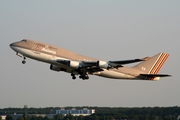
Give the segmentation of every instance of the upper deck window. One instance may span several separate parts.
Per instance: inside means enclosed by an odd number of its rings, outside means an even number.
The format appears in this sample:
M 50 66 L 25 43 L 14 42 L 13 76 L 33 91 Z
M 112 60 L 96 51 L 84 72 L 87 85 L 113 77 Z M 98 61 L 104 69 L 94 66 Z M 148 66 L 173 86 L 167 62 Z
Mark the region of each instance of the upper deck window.
M 28 42 L 26 40 L 22 40 L 22 42 Z

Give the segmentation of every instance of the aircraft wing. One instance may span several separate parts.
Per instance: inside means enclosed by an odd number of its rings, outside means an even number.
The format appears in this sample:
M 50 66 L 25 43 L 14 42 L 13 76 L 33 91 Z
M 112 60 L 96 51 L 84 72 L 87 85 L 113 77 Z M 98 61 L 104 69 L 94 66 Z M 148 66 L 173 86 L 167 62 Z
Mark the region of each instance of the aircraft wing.
M 107 68 L 105 69 L 113 68 L 124 67 L 121 65 L 126 64 L 128 64 L 137 62 L 144 61 L 150 58 L 148 57 L 144 57 L 146 58 L 138 59 L 127 60 L 115 61 L 107 61 L 109 62 L 103 61 L 84 61 L 80 62 L 81 65 L 86 68 L 90 69 L 94 69 L 98 70 L 98 68 Z M 99 70 L 102 71 L 102 69 Z
M 82 67 L 83 66 L 85 69 L 85 70 L 92 73 L 97 72 L 103 71 L 103 69 L 98 67 L 97 66 L 97 61 L 83 61 L 80 63 Z
M 133 63 L 147 60 L 151 57 L 144 57 L 146 58 L 136 59 L 127 60 L 113 61 L 109 61 L 110 63 L 115 64 L 119 64 L 120 65 Z
M 97 61 L 73 61 L 67 60 L 59 59 L 57 60 L 56 61 L 56 62 L 62 64 L 67 65 L 67 66 L 75 69 L 79 71 L 85 71 L 91 73 L 103 71 L 103 69 L 99 67 L 97 67 Z
M 84 67 L 93 67 L 97 65 L 97 61 L 82 61 L 80 64 Z
M 77 61 L 61 59 L 56 60 L 57 64 L 62 64 L 70 68 L 67 69 L 69 69 L 74 80 L 75 78 L 74 74 L 78 74 L 80 75 L 79 77 L 83 79 L 89 79 L 88 74 L 93 74 L 97 73 L 101 71 L 104 71 L 104 69 L 108 69 L 106 70 L 113 68 L 124 67 L 121 65 L 126 64 L 137 62 L 143 61 L 149 59 L 149 57 L 145 57 L 147 58 L 137 59 L 128 60 L 116 61 Z M 59 68 L 57 69 L 56 65 L 55 67 L 50 69 L 58 70 L 59 70 Z M 153 77 L 152 75 L 151 77 Z
M 150 58 L 148 57 L 144 57 L 146 58 L 138 59 L 127 60 L 115 61 L 107 61 L 109 62 L 103 61 L 74 61 L 70 60 L 58 59 L 56 62 L 66 65 L 69 67 L 78 68 L 84 68 L 86 70 L 91 71 L 95 71 L 95 72 L 99 71 L 103 71 L 103 69 L 108 69 L 113 68 L 124 67 L 121 65 L 126 64 L 128 64 L 137 62 L 144 61 Z
M 123 67 L 124 64 L 128 64 L 142 61 L 148 60 L 150 57 L 144 57 L 146 58 L 136 59 L 125 60 L 115 61 L 107 61 L 109 62 L 102 61 L 98 61 L 97 64 L 98 67 L 107 68 L 105 69 L 116 68 Z
M 57 60 L 56 61 L 56 62 L 66 65 L 70 67 L 72 66 L 70 65 L 77 65 L 79 67 L 85 67 L 83 68 L 92 67 L 96 67 L 97 63 L 97 61 L 77 61 L 67 60 L 59 59 Z

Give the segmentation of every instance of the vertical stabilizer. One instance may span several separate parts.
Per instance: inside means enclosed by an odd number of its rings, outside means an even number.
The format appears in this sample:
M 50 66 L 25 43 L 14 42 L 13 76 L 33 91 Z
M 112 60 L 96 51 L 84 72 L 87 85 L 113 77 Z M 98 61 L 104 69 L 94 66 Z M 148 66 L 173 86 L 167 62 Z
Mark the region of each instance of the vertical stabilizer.
M 169 55 L 170 54 L 162 53 L 162 52 L 155 55 L 149 59 L 133 67 L 134 68 L 140 70 L 145 72 L 143 73 L 150 74 L 157 74 L 168 57 Z

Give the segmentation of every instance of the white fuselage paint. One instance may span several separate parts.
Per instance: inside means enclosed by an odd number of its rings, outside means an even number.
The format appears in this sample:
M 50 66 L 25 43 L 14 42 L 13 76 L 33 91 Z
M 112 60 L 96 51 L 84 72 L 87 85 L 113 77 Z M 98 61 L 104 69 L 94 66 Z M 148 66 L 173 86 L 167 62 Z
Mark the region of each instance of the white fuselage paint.
M 23 55 L 24 56 L 28 57 L 32 59 L 44 62 L 51 64 L 57 64 L 56 60 L 60 59 L 63 60 L 70 60 L 68 59 L 62 58 L 55 55 L 56 54 L 49 55 L 51 54 L 47 54 L 42 52 L 29 49 L 27 49 L 19 47 L 12 47 L 12 49 L 13 49 L 17 52 Z M 133 79 L 136 77 L 134 76 L 133 76 L 125 74 L 122 73 L 109 70 L 103 69 L 104 71 L 99 72 L 94 74 L 95 75 L 108 78 L 121 79 Z M 62 64 L 60 64 L 58 63 L 59 66 L 62 67 L 70 69 L 72 69 Z M 50 51 L 46 49 L 47 50 L 43 49 L 41 49 L 49 52 L 53 52 L 51 51 Z

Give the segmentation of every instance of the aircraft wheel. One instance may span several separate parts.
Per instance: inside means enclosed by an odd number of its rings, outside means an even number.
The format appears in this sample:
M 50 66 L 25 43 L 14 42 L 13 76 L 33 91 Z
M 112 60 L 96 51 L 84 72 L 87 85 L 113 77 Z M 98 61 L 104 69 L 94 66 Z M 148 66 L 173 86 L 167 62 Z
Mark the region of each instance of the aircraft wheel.
M 85 79 L 89 79 L 89 76 L 86 76 Z
M 27 61 L 22 61 L 22 64 L 25 64 L 26 62 Z
M 71 78 L 74 80 L 77 78 L 74 76 Z

